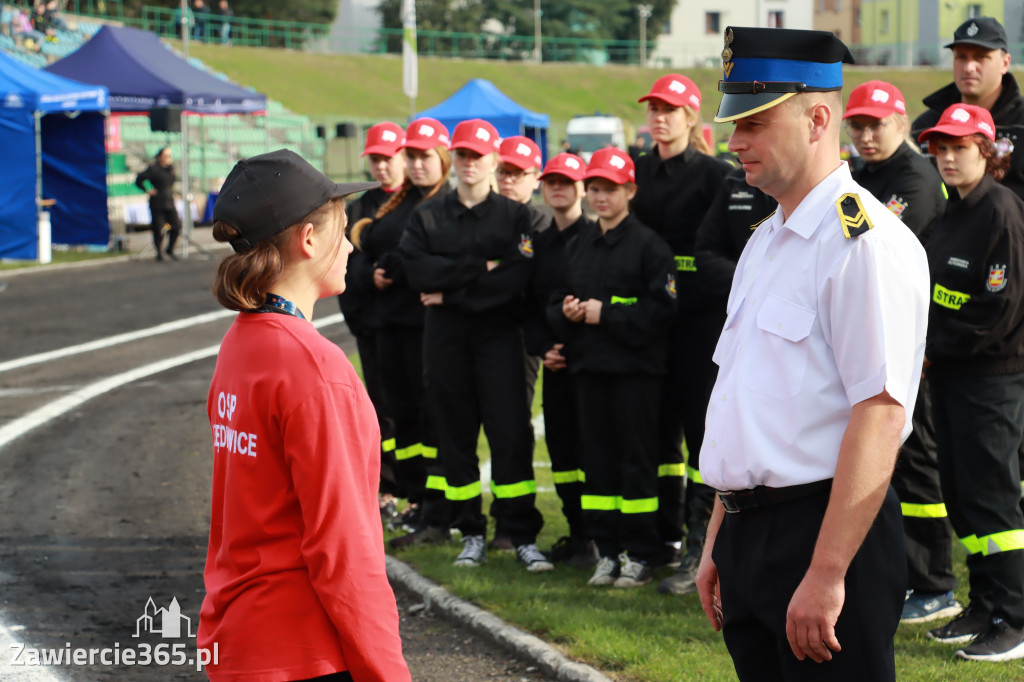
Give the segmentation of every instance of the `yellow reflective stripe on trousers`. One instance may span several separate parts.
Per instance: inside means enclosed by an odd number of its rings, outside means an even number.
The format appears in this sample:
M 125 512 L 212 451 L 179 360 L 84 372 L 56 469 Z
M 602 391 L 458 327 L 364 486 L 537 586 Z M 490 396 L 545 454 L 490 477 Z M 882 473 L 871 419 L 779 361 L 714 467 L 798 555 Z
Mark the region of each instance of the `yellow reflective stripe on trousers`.
M 437 459 L 437 448 L 424 445 L 421 445 L 421 454 L 423 458 L 430 459 Z
M 947 511 L 944 503 L 928 504 L 900 503 L 903 517 L 924 518 L 943 518 L 947 517 Z
M 535 480 L 528 480 L 516 483 L 500 485 L 496 484 L 492 481 L 491 486 L 491 490 L 495 498 L 502 499 L 506 499 L 525 496 L 536 493 L 537 487 Z
M 564 471 L 552 471 L 553 482 L 557 485 L 562 484 L 580 483 L 585 482 L 585 473 L 580 469 Z
M 458 487 L 447 485 L 445 491 L 445 495 L 448 500 L 457 501 L 463 501 L 472 499 L 482 494 L 482 486 L 479 480 L 467 485 Z
M 934 303 L 943 307 L 956 311 L 960 310 L 962 306 L 970 300 L 971 296 L 968 294 L 948 289 L 937 283 L 934 286 L 932 299 Z
M 626 514 L 652 513 L 658 511 L 658 497 L 629 500 L 631 499 L 621 499 L 621 513 Z
M 581 509 L 593 511 L 616 511 L 621 505 L 621 497 L 613 496 L 587 495 L 581 495 Z
M 676 267 L 677 271 L 696 272 L 697 268 L 695 264 L 695 258 L 692 256 L 684 256 L 676 255 L 675 257 Z
M 614 295 L 610 297 L 610 304 L 631 305 L 636 304 L 638 300 L 637 297 L 622 297 Z
M 414 458 L 422 454 L 422 444 L 418 443 L 402 448 L 397 448 L 395 451 L 396 460 L 402 461 Z
M 431 475 L 427 477 L 425 488 L 443 492 L 447 490 L 446 480 L 443 476 Z
M 683 463 L 669 463 L 659 465 L 658 470 L 658 477 L 682 477 L 686 475 L 686 470 Z
M 393 438 L 389 438 L 382 441 L 381 447 L 384 452 L 391 452 L 395 450 L 396 446 L 396 440 Z
M 1024 549 L 1024 530 L 1016 529 L 992 534 L 980 537 L 973 535 L 959 539 L 970 554 L 981 554 L 985 556 L 1007 551 Z
M 699 484 L 703 484 L 702 478 L 698 469 L 691 467 L 687 464 L 686 469 L 687 477 L 692 481 Z

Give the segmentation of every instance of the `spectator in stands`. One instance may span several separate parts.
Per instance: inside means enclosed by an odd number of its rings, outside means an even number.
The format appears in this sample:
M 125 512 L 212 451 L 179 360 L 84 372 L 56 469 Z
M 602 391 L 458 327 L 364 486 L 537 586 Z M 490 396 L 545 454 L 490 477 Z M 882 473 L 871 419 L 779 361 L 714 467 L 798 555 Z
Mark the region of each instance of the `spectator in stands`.
M 222 45 L 230 45 L 230 37 L 232 24 L 234 13 L 229 4 L 228 0 L 220 0 L 217 12 L 220 18 L 220 41 Z
M 33 28 L 31 20 L 26 10 L 20 9 L 15 12 L 11 24 L 11 34 L 13 38 L 32 39 L 37 43 L 43 39 L 44 35 Z
M 209 9 L 203 0 L 194 0 L 193 5 L 193 11 L 194 19 L 192 37 L 195 41 L 203 40 L 206 35 L 210 17 Z
M 175 11 L 172 20 L 172 35 L 178 38 L 182 38 L 183 29 L 182 24 L 184 23 L 184 30 L 188 31 L 190 27 L 195 25 L 195 17 L 191 9 L 186 7 L 186 14 L 183 19 L 180 6 Z
M 34 13 L 32 19 L 33 28 L 39 33 L 44 35 L 46 40 L 52 42 L 56 42 L 56 27 L 53 22 L 53 15 L 47 8 L 46 3 L 39 3 L 34 8 Z

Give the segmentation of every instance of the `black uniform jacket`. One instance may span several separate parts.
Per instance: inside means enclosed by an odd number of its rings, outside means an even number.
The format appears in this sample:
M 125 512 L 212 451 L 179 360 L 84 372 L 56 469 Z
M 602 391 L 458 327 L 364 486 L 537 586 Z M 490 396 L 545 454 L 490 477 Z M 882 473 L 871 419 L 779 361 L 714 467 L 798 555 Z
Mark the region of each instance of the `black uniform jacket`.
M 1013 190 L 1019 197 L 1024 198 L 1024 154 L 1020 151 L 1024 145 L 1024 98 L 1013 75 L 1009 73 L 1003 75 L 1002 84 L 1002 92 L 990 111 L 997 129 L 996 138 L 1007 137 L 1012 141 L 1017 150 L 1011 157 L 1011 167 L 1001 183 Z M 918 117 L 911 126 L 911 133 L 915 141 L 919 134 L 937 123 L 943 111 L 951 105 L 961 101 L 961 95 L 955 84 L 952 83 L 926 97 L 922 102 L 930 108 Z M 927 142 L 922 146 L 927 152 Z
M 1024 201 L 986 175 L 978 186 L 961 201 L 953 189 L 947 211 L 937 224 L 926 246 L 932 282 L 932 299 L 929 312 L 926 356 L 932 363 L 928 373 L 990 375 L 1024 371 L 1024 205 Z
M 371 312 L 369 297 L 373 294 L 359 281 L 358 275 L 366 269 L 366 258 L 361 249 L 355 249 L 349 256 L 346 273 L 346 290 L 338 295 L 339 306 L 346 322 L 353 334 L 364 335 L 370 332 Z M 346 210 L 348 230 L 361 218 L 373 218 L 378 210 L 392 195 L 379 187 L 367 191 L 347 204 Z
M 853 179 L 884 204 L 908 226 L 922 242 L 926 242 L 935 222 L 946 208 L 946 193 L 939 173 L 928 158 L 918 153 L 905 142 L 888 159 L 875 163 L 867 163 L 852 173 Z
M 642 223 L 650 227 L 667 242 L 676 258 L 679 297 L 678 310 L 706 308 L 708 304 L 699 287 L 695 257 L 695 244 L 697 229 L 732 166 L 726 162 L 701 153 L 691 146 L 682 153 L 666 160 L 661 159 L 656 148 L 638 159 L 636 166 L 637 193 L 631 204 L 631 213 Z
M 696 236 L 695 249 L 697 269 L 702 288 L 714 300 L 721 301 L 723 308 L 731 287 L 737 262 L 747 242 L 758 224 L 775 212 L 777 203 L 773 198 L 746 183 L 744 170 L 740 168 L 730 172 L 701 223 Z
M 407 277 L 412 289 L 418 292 L 443 292 L 443 309 L 468 313 L 499 312 L 503 315 L 522 315 L 523 295 L 528 283 L 533 249 L 529 210 L 525 205 L 515 202 L 492 191 L 484 201 L 471 208 L 464 207 L 454 191 L 440 198 L 433 198 L 415 208 L 411 221 L 400 242 Z M 497 267 L 488 272 L 486 264 L 490 260 L 501 261 Z
M 659 236 L 630 214 L 618 226 L 603 235 L 598 224 L 585 225 L 566 248 L 558 283 L 549 300 L 547 315 L 558 336 L 566 341 L 564 353 L 571 373 L 641 374 L 656 375 L 665 372 L 669 330 L 676 306 L 675 265 L 671 251 Z M 569 294 L 582 300 L 595 299 L 602 301 L 600 320 L 597 325 L 570 322 L 562 313 L 562 301 Z
M 583 213 L 577 220 L 563 230 L 558 229 L 553 218 L 549 218 L 550 225 L 544 229 L 535 233 L 533 241 L 534 253 L 530 283 L 527 294 L 527 314 L 523 327 L 525 346 L 528 354 L 541 357 L 556 344 L 562 342 L 547 319 L 547 309 L 552 293 L 558 284 L 559 273 L 566 246 L 583 228 L 595 224 Z
M 373 328 L 416 328 L 424 326 L 424 308 L 419 298 L 419 291 L 412 289 L 406 276 L 404 260 L 399 248 L 400 241 L 411 220 L 413 212 L 423 199 L 425 190 L 412 186 L 398 205 L 385 215 L 366 226 L 362 232 L 360 241 L 365 259 L 355 276 L 359 282 L 358 287 L 367 291 L 373 312 L 369 321 Z M 378 290 L 373 283 L 373 272 L 374 268 L 382 268 L 393 283 L 385 290 Z M 444 183 L 437 196 L 445 194 L 449 191 L 448 185 Z
M 146 192 L 144 181 L 148 180 L 156 191 L 156 194 L 149 197 L 149 204 L 151 208 L 169 209 L 174 207 L 173 186 L 176 178 L 173 165 L 165 167 L 157 163 L 153 163 L 138 175 L 135 181 L 136 186 Z

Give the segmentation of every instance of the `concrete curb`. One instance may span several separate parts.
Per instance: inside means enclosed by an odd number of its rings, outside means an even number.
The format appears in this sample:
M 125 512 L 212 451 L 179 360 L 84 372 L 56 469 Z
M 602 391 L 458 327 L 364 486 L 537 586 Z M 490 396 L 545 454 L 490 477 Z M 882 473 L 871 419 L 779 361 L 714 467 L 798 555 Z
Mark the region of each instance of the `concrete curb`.
M 540 668 L 547 674 L 562 682 L 613 682 L 610 678 L 590 666 L 573 661 L 549 644 L 506 623 L 496 616 L 452 594 L 432 581 L 420 575 L 409 566 L 393 556 L 386 555 L 387 574 L 390 580 L 420 596 L 428 607 L 455 621 L 511 651 Z

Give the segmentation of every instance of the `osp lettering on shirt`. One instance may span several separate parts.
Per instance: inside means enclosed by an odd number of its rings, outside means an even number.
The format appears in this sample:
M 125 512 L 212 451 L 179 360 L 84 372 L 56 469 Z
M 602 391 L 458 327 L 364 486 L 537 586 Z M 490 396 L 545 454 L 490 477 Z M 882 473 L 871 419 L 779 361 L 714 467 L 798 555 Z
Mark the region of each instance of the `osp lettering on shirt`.
M 253 457 L 257 457 L 257 434 L 241 430 L 231 425 L 237 406 L 237 396 L 231 393 L 219 392 L 217 398 L 217 414 L 219 419 L 213 423 L 213 442 L 214 450 L 223 449 L 232 454 L 238 454 Z M 229 423 L 222 423 L 218 420 L 223 420 Z

